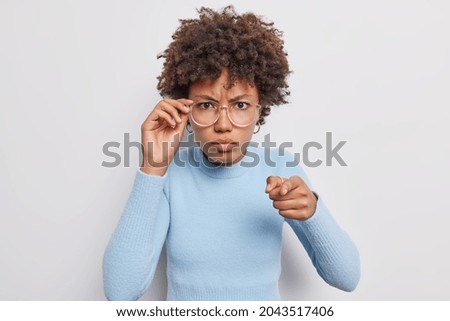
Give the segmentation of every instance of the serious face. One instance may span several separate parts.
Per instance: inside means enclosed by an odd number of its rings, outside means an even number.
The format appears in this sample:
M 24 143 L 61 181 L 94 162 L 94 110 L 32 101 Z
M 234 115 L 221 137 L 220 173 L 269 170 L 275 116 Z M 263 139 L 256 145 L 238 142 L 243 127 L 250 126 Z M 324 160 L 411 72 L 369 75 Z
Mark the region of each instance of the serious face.
M 259 99 L 257 89 L 253 86 L 246 82 L 238 80 L 230 86 L 229 81 L 228 73 L 225 68 L 218 79 L 210 79 L 200 80 L 190 85 L 188 98 L 195 102 L 191 111 L 190 122 L 196 139 L 199 143 L 204 154 L 210 162 L 220 165 L 231 165 L 241 160 L 244 156 L 246 151 L 245 146 L 250 141 L 254 131 L 255 126 L 259 118 Z

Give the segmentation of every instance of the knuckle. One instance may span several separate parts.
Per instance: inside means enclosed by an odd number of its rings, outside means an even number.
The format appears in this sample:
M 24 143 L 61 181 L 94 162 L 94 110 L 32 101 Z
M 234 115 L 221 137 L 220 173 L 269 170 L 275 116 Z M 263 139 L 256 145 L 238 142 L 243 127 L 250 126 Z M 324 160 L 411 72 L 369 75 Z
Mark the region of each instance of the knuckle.
M 308 190 L 306 188 L 302 188 L 300 191 L 301 196 L 306 197 L 308 196 Z
M 292 179 L 294 181 L 298 184 L 297 185 L 301 186 L 304 185 L 304 182 L 301 177 L 297 176 L 293 176 Z

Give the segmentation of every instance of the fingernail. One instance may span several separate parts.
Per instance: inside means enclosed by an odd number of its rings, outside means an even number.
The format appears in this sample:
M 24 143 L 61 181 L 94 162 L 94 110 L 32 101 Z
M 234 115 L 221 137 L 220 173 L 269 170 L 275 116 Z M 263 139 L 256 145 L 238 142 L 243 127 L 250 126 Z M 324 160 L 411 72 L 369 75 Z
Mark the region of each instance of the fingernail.
M 271 184 L 268 184 L 266 188 L 266 190 L 270 190 L 271 186 Z

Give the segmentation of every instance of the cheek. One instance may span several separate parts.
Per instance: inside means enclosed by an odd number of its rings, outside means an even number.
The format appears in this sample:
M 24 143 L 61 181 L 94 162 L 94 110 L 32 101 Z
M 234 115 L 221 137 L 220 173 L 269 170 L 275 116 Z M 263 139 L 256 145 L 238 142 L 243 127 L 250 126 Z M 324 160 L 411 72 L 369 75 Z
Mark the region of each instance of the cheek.
M 245 128 L 246 131 L 249 137 L 251 137 L 258 128 L 257 129 L 257 124 L 259 120 L 259 114 L 256 120 L 252 125 L 247 128 Z
M 252 138 L 254 130 L 255 129 L 254 126 L 252 126 L 246 130 L 245 134 L 242 134 L 245 136 L 245 140 L 250 140 Z
M 246 128 L 240 128 L 236 130 L 235 137 L 240 143 L 241 145 L 250 141 L 251 141 L 253 135 L 254 127 L 255 126 L 250 126 Z

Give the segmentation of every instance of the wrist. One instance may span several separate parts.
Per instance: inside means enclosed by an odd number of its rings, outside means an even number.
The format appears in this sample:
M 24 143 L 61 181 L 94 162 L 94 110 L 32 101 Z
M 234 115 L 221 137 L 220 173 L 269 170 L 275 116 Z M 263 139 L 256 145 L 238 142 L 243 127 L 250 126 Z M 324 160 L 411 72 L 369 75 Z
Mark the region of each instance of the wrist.
M 312 211 L 308 218 L 306 219 L 309 219 L 316 213 L 318 201 L 318 196 L 315 192 L 311 191 L 312 196 L 313 194 L 312 200 L 313 198 L 312 204 L 313 202 Z

